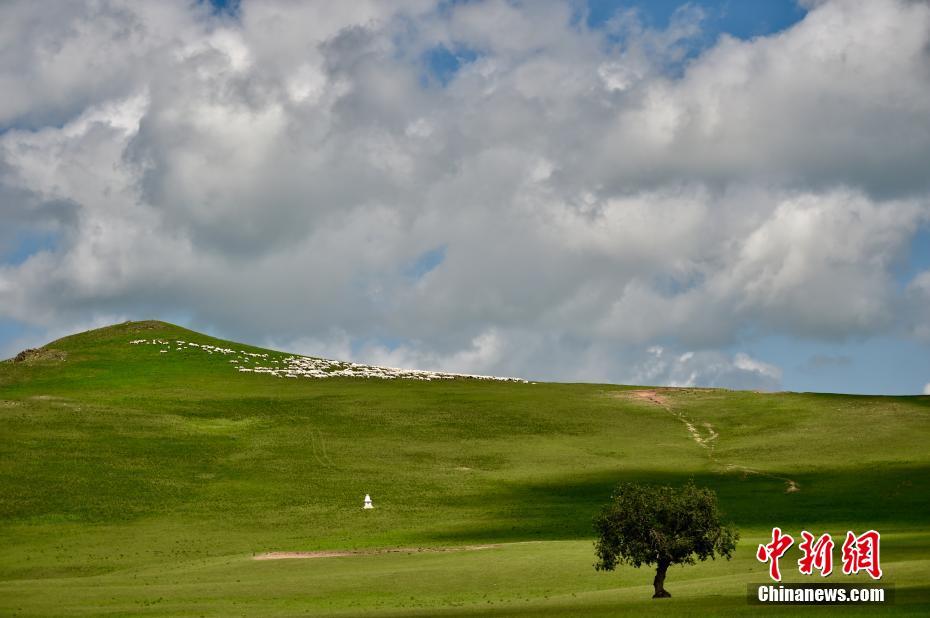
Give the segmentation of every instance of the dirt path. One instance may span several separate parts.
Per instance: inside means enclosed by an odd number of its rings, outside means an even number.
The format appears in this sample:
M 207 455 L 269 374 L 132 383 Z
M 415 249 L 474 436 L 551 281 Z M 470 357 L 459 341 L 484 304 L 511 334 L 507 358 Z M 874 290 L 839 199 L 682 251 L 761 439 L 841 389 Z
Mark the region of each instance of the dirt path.
M 673 407 L 670 402 L 669 398 L 655 390 L 635 390 L 628 393 L 635 400 L 645 401 L 660 406 L 684 424 L 692 439 L 702 447 L 709 450 L 711 459 L 713 459 L 713 452 L 719 435 L 710 423 L 695 421 Z
M 795 493 L 800 491 L 800 485 L 795 481 L 786 477 L 782 477 L 743 466 L 735 464 L 727 464 L 723 467 L 729 471 L 736 471 L 740 472 L 744 475 L 756 475 L 781 481 L 785 483 L 785 489 L 784 493 Z
M 475 551 L 502 547 L 504 544 L 487 544 L 456 547 L 394 548 L 359 550 L 337 550 L 302 552 L 271 552 L 254 555 L 252 560 L 312 559 L 358 556 L 366 556 L 386 554 L 445 553 L 467 551 Z
M 626 395 L 634 400 L 643 401 L 659 406 L 671 414 L 684 424 L 691 438 L 699 445 L 708 451 L 708 456 L 712 463 L 720 465 L 727 471 L 738 471 L 745 475 L 755 475 L 782 481 L 786 485 L 785 493 L 795 493 L 800 491 L 800 485 L 794 480 L 760 471 L 736 464 L 721 464 L 716 460 L 715 449 L 719 434 L 709 422 L 697 422 L 672 406 L 670 399 L 655 389 L 644 389 L 623 392 L 621 396 Z

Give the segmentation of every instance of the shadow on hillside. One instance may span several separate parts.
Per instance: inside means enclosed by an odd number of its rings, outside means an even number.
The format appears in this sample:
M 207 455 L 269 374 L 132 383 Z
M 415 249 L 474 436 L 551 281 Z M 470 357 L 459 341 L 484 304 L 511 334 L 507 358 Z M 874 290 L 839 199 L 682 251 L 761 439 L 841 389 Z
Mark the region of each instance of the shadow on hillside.
M 482 505 L 492 504 L 499 508 L 488 512 L 482 524 L 441 532 L 435 535 L 436 542 L 456 542 L 578 539 L 592 537 L 591 519 L 607 501 L 616 484 L 623 481 L 679 486 L 691 479 L 700 486 L 710 487 L 717 492 L 723 516 L 741 528 L 762 529 L 777 526 L 826 530 L 828 526 L 848 525 L 858 529 L 898 527 L 922 528 L 930 517 L 930 466 L 875 465 L 870 467 L 792 474 L 801 491 L 786 494 L 784 481 L 775 478 L 735 473 L 676 474 L 642 470 L 626 470 L 502 485 L 486 493 L 474 494 L 462 506 L 480 509 Z

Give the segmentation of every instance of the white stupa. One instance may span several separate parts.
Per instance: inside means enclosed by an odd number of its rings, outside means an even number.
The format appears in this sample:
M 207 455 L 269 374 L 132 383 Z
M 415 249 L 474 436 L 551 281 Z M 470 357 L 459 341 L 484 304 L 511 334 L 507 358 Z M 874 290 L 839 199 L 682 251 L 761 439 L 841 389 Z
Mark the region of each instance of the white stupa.
M 364 504 L 363 508 L 366 509 L 374 509 L 370 495 L 366 494 L 364 500 Z

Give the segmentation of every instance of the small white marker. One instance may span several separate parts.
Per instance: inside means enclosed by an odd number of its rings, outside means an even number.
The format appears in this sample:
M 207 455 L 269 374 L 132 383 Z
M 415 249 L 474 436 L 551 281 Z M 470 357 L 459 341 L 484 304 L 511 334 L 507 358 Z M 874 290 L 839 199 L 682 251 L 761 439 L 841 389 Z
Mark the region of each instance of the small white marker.
M 370 495 L 366 494 L 364 500 L 364 504 L 363 509 L 374 509 Z

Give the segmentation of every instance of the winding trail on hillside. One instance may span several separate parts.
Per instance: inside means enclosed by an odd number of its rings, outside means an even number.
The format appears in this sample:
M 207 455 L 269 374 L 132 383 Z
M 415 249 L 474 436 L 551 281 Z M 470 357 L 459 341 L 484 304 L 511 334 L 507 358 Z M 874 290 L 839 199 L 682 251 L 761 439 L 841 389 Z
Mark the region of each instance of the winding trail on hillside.
M 733 471 L 740 472 L 745 475 L 755 475 L 778 480 L 784 482 L 786 487 L 785 493 L 794 493 L 800 491 L 800 485 L 792 479 L 764 472 L 736 464 L 722 464 L 716 457 L 715 450 L 719 435 L 711 423 L 696 421 L 674 407 L 668 397 L 662 394 L 655 389 L 642 389 L 624 392 L 632 399 L 647 402 L 662 408 L 683 423 L 692 439 L 700 446 L 708 451 L 708 457 L 711 462 L 729 472 Z
M 326 448 L 326 443 L 325 439 L 320 431 L 316 429 L 312 429 L 310 433 L 310 443 L 312 452 L 315 458 L 320 465 L 325 468 L 334 468 L 335 464 L 328 454 Z
M 271 560 L 300 559 L 313 559 L 391 554 L 445 553 L 486 550 L 503 547 L 503 543 L 493 544 L 471 545 L 455 547 L 429 547 L 407 548 L 393 548 L 358 550 L 293 551 L 268 552 L 254 555 L 251 559 L 260 561 Z
M 669 398 L 655 390 L 636 390 L 629 393 L 634 399 L 649 402 L 662 408 L 684 424 L 692 439 L 700 446 L 709 451 L 709 457 L 714 460 L 714 452 L 719 434 L 709 422 L 699 422 L 695 421 L 671 405 Z

